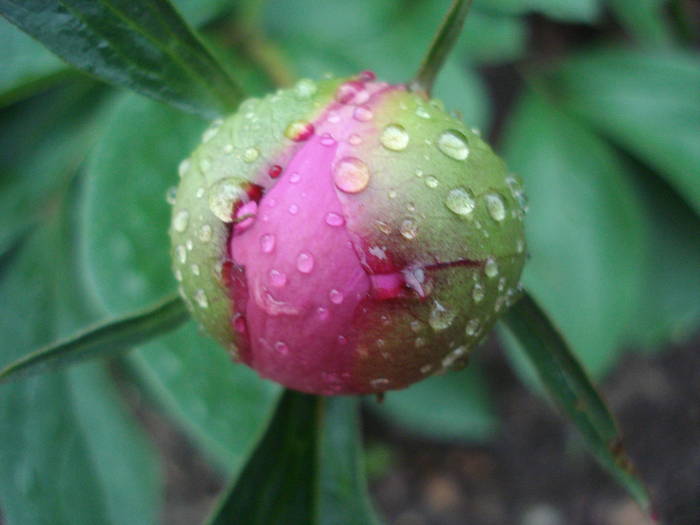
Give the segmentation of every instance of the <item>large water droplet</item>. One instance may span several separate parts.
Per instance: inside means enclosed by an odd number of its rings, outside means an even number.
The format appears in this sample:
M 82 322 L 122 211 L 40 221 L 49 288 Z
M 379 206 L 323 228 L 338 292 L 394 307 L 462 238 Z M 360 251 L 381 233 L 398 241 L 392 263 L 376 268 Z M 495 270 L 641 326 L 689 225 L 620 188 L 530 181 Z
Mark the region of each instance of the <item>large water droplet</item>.
M 492 258 L 487 258 L 484 268 L 484 272 L 487 277 L 492 278 L 498 275 L 499 272 L 497 262 Z
M 332 212 L 326 213 L 325 222 L 330 226 L 341 226 L 345 223 L 343 216 L 339 214 Z
M 343 293 L 335 289 L 332 289 L 329 293 L 329 299 L 332 303 L 336 304 L 340 304 L 343 302 L 344 298 Z
M 455 318 L 456 314 L 454 311 L 446 307 L 437 301 L 434 301 L 429 317 L 429 325 L 436 331 L 440 331 L 446 329 L 451 325 Z
M 336 144 L 336 140 L 334 138 L 330 133 L 326 132 L 321 135 L 320 141 L 321 145 L 328 147 L 332 146 Z
M 373 119 L 373 113 L 369 107 L 365 106 L 359 106 L 355 108 L 353 113 L 353 117 L 357 120 L 361 122 L 367 122 Z
M 275 244 L 275 236 L 271 234 L 265 234 L 260 237 L 260 248 L 263 253 L 270 253 L 274 250 Z
M 369 169 L 364 162 L 357 158 L 353 157 L 346 157 L 339 161 L 334 170 L 334 180 L 337 187 L 341 190 L 348 193 L 358 193 L 365 189 L 368 185 L 370 177 Z
M 458 130 L 451 129 L 442 133 L 438 139 L 438 148 L 447 156 L 457 160 L 463 160 L 467 158 L 469 154 L 469 150 L 466 137 Z
M 394 151 L 400 151 L 405 150 L 409 142 L 410 136 L 404 127 L 398 124 L 389 124 L 384 129 L 380 138 L 381 144 L 388 149 Z
M 302 252 L 297 256 L 296 266 L 298 270 L 302 273 L 308 274 L 313 270 L 314 264 L 314 258 L 310 253 L 306 252 Z
M 272 286 L 279 287 L 284 287 L 287 281 L 287 277 L 286 274 L 280 271 L 272 268 L 269 272 L 269 280 Z
M 505 205 L 501 197 L 494 193 L 489 193 L 484 196 L 486 204 L 487 209 L 490 215 L 495 221 L 500 222 L 504 220 L 506 216 L 506 210 Z
M 403 220 L 401 224 L 399 229 L 402 236 L 407 239 L 411 240 L 415 238 L 417 234 L 417 224 L 415 220 L 411 218 L 406 218 L 408 219 Z
M 181 210 L 174 216 L 173 221 L 173 227 L 175 231 L 180 232 L 184 232 L 187 228 L 189 217 L 189 212 L 186 210 Z
M 197 304 L 203 309 L 207 309 L 209 305 L 207 297 L 203 289 L 199 289 L 195 292 L 194 297 L 194 299 Z
M 233 218 L 233 203 L 241 197 L 243 193 L 238 184 L 237 179 L 221 179 L 212 186 L 209 191 L 209 207 L 213 214 L 224 222 L 232 222 Z
M 446 207 L 456 214 L 464 216 L 468 216 L 475 210 L 475 200 L 470 194 L 470 192 L 464 188 L 459 187 L 451 190 L 450 191 L 447 196 L 445 202 Z

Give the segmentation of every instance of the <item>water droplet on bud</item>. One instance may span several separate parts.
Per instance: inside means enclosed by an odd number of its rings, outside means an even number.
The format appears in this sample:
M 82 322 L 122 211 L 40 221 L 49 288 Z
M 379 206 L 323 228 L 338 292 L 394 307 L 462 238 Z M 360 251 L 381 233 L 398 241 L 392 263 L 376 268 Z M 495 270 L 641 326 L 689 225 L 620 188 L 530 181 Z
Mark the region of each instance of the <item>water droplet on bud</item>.
M 506 216 L 506 210 L 505 205 L 501 197 L 494 193 L 488 193 L 484 197 L 489 214 L 494 220 L 498 222 L 502 222 Z
M 465 160 L 469 154 L 469 150 L 466 137 L 458 130 L 451 129 L 442 133 L 438 139 L 438 148 L 447 156 L 456 160 Z
M 445 330 L 451 325 L 455 318 L 456 314 L 453 310 L 447 308 L 437 301 L 434 301 L 434 303 L 430 313 L 428 321 L 433 330 L 438 331 Z
M 417 234 L 417 224 L 415 220 L 411 218 L 403 220 L 400 226 L 400 232 L 403 237 L 409 240 L 411 240 L 415 238 Z
M 474 211 L 475 205 L 475 201 L 467 189 L 459 187 L 451 190 L 446 197 L 445 204 L 448 209 L 457 214 L 463 216 L 469 216 Z
M 238 184 L 238 179 L 226 178 L 218 181 L 209 189 L 209 207 L 212 213 L 225 223 L 232 222 L 233 218 L 233 203 L 244 195 Z
M 287 138 L 296 142 L 301 142 L 309 139 L 313 134 L 315 130 L 313 124 L 306 121 L 294 121 L 288 125 L 284 132 L 284 134 Z
M 344 298 L 343 293 L 335 289 L 332 289 L 329 293 L 329 299 L 332 303 L 336 304 L 340 304 L 343 302 Z
M 194 297 L 194 301 L 198 304 L 200 308 L 205 309 L 209 306 L 207 297 L 203 289 L 199 289 L 195 292 Z
M 251 148 L 247 148 L 244 152 L 242 157 L 243 159 L 246 163 L 250 163 L 256 160 L 259 156 L 259 152 L 256 148 L 252 147 Z
M 401 151 L 405 149 L 409 143 L 410 137 L 408 133 L 404 127 L 398 124 L 389 124 L 384 129 L 380 138 L 381 144 L 386 148 L 393 151 Z
M 266 253 L 270 253 L 274 250 L 275 244 L 275 236 L 271 234 L 265 234 L 260 237 L 260 247 L 262 252 L 268 254 Z
M 305 252 L 301 252 L 297 257 L 296 266 L 298 270 L 302 273 L 309 274 L 313 270 L 314 264 L 314 260 L 313 256 L 309 253 Z
M 342 215 L 332 212 L 330 212 L 326 215 L 325 220 L 326 224 L 333 226 L 342 226 L 345 221 Z
M 334 180 L 337 187 L 341 190 L 347 193 L 358 193 L 364 190 L 367 186 L 369 182 L 370 176 L 369 170 L 365 163 L 359 159 L 354 157 L 346 157 L 339 161 L 334 170 Z
M 174 230 L 181 233 L 185 231 L 188 224 L 189 214 L 187 210 L 181 210 L 174 216 L 173 221 L 173 226 Z
M 287 282 L 287 278 L 286 274 L 280 271 L 275 269 L 271 269 L 269 273 L 269 277 L 270 283 L 274 286 L 279 288 L 285 286 L 286 282 Z
M 294 88 L 295 95 L 300 99 L 308 99 L 316 93 L 317 89 L 316 83 L 312 80 L 308 79 L 300 79 L 296 84 Z
M 484 272 L 487 277 L 492 278 L 498 275 L 499 269 L 498 271 L 498 266 L 494 258 L 487 258 L 484 268 Z

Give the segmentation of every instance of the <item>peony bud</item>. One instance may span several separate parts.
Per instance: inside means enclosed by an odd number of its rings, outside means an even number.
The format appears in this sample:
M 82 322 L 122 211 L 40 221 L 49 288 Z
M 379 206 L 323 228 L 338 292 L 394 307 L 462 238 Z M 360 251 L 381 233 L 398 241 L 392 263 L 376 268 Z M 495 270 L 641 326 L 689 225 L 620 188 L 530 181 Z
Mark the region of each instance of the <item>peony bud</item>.
M 262 100 L 248 99 L 234 116 L 214 122 L 191 157 L 180 164 L 181 180 L 174 206 L 171 231 L 174 269 L 181 292 L 196 320 L 238 359 L 262 375 L 291 388 L 315 394 L 361 394 L 402 388 L 432 374 L 465 364 L 469 351 L 488 332 L 498 316 L 516 296 L 524 258 L 522 190 L 518 181 L 507 173 L 505 165 L 477 135 L 444 111 L 442 104 L 408 91 L 406 86 L 379 82 L 367 71 L 351 79 L 303 80 Z

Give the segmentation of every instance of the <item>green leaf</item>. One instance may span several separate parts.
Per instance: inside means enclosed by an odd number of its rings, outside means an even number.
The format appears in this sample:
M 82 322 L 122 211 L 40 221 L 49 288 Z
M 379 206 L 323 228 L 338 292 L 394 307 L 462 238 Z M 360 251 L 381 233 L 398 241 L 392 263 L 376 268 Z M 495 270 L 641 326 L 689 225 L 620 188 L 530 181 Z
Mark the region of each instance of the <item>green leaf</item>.
M 154 306 L 119 319 L 107 321 L 86 329 L 66 339 L 55 342 L 28 354 L 0 369 L 0 383 L 39 373 L 63 368 L 75 363 L 90 359 L 112 357 L 173 329 L 184 322 L 189 316 L 186 308 L 180 297 L 176 295 L 160 302 Z
M 101 112 L 102 94 L 92 81 L 79 80 L 4 110 L 2 117 L 3 134 L 0 138 L 0 255 L 9 248 L 38 221 L 45 217 L 56 194 L 62 191 L 81 163 L 94 139 L 98 125 L 103 121 Z
M 637 306 L 639 310 L 634 325 L 630 327 L 629 340 L 647 349 L 662 348 L 669 343 L 680 343 L 694 334 L 700 326 L 700 245 L 697 238 L 700 231 L 700 219 L 663 181 L 646 175 L 637 179 L 642 188 L 650 233 L 649 242 L 649 261 L 644 265 L 645 299 L 638 302 Z
M 467 15 L 472 4 L 472 0 L 454 0 L 445 15 L 441 24 L 435 33 L 432 41 L 428 48 L 414 77 L 410 84 L 414 90 L 430 94 L 436 78 L 442 68 L 448 56 L 453 49 L 462 31 Z
M 83 231 L 86 241 L 87 270 L 101 304 L 111 315 L 120 315 L 155 301 L 172 290 L 177 285 L 170 268 L 170 243 L 168 235 L 170 208 L 165 199 L 166 189 L 178 183 L 177 168 L 179 160 L 190 154 L 205 126 L 200 120 L 140 97 L 127 94 L 111 107 L 111 125 L 97 146 L 87 168 L 88 182 L 83 210 Z M 232 473 L 242 466 L 273 413 L 280 391 L 277 385 L 260 379 L 246 367 L 232 363 L 226 351 L 198 332 L 194 323 L 189 324 L 145 346 L 129 358 L 165 406 L 214 459 Z
M 359 459 L 360 444 L 358 427 L 357 400 L 349 398 L 323 398 L 287 391 L 281 400 L 274 418 L 261 442 L 240 476 L 224 495 L 209 521 L 209 525 L 257 524 L 282 523 L 289 525 L 371 525 L 377 523 L 368 499 Z
M 534 300 L 527 294 L 510 309 L 504 318 L 505 326 L 519 342 L 549 394 L 576 427 L 601 465 L 626 489 L 645 510 L 649 510 L 649 497 L 643 483 L 637 478 L 622 446 L 621 436 L 611 413 L 562 337 Z
M 68 69 L 67 65 L 29 36 L 16 28 L 4 19 L 0 17 L 0 48 L 4 52 L 3 66 L 0 70 L 0 106 L 4 106 L 20 98 L 28 95 L 60 78 Z
M 525 221 L 530 259 L 524 270 L 523 283 L 548 311 L 588 370 L 597 378 L 612 365 L 636 313 L 636 306 L 644 297 L 643 269 L 639 263 L 647 257 L 645 241 L 647 235 L 641 203 L 620 162 L 611 149 L 584 128 L 537 95 L 529 92 L 520 103 L 507 130 L 505 149 L 510 168 L 521 175 L 530 200 L 529 213 Z
M 665 9 L 668 0 L 609 0 L 610 8 L 614 14 L 625 27 L 631 35 L 644 44 L 655 46 L 670 46 L 675 40 L 672 28 L 666 16 Z
M 487 11 L 491 10 L 503 13 L 512 14 L 523 14 L 532 11 L 540 12 L 552 18 L 565 21 L 592 22 L 598 18 L 601 10 L 601 0 L 476 0 L 475 5 Z
M 151 524 L 157 520 L 159 480 L 153 452 L 121 402 L 106 370 L 102 364 L 87 364 L 65 371 L 27 379 L 19 383 L 0 386 L 0 490 L 0 504 L 5 522 L 9 525 L 38 525 Z M 1 304 L 0 329 L 3 339 L 0 356 L 3 361 L 11 360 L 37 346 L 69 333 L 90 320 L 92 308 L 84 299 L 79 269 L 74 266 L 79 245 L 67 220 L 54 214 L 44 227 L 29 238 L 0 283 Z
M 388 392 L 382 404 L 369 401 L 370 408 L 383 415 L 393 422 L 415 434 L 438 440 L 458 440 L 474 442 L 485 442 L 493 436 L 497 426 L 497 419 L 492 406 L 487 383 L 483 374 L 483 370 L 475 364 L 470 364 L 466 370 L 429 378 L 400 391 Z
M 41 42 L 62 58 L 76 67 L 112 84 L 132 89 L 190 112 L 196 113 L 208 118 L 234 109 L 243 97 L 239 88 L 187 26 L 167 0 L 144 0 L 137 3 L 126 0 L 0 0 L 0 12 L 12 22 Z
M 700 150 L 697 146 L 700 135 L 700 105 L 698 101 L 700 90 L 700 56 L 694 53 L 679 51 L 635 51 L 616 49 L 603 49 L 567 61 L 550 77 L 551 85 L 565 106 L 627 150 L 634 156 L 657 171 L 700 213 L 700 179 L 697 175 L 700 165 Z

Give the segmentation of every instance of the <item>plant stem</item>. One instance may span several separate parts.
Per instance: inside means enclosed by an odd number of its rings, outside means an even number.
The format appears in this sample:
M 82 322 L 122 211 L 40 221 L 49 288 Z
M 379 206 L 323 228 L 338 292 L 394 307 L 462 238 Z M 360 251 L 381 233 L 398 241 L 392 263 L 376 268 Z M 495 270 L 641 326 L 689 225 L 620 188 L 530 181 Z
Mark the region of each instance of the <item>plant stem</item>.
M 434 82 L 448 55 L 454 46 L 462 30 L 468 12 L 473 0 L 454 0 L 431 44 L 413 80 L 408 84 L 411 90 L 427 95 L 431 92 Z

